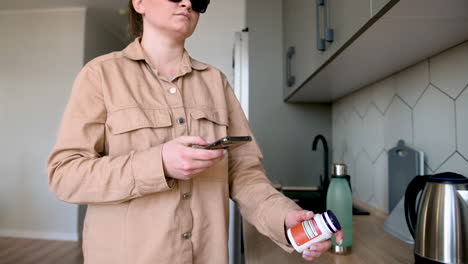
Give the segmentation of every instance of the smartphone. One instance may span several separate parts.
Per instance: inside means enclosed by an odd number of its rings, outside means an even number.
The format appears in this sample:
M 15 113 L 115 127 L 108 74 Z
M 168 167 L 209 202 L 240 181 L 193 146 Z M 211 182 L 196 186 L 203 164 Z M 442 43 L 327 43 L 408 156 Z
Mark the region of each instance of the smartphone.
M 249 136 L 239 136 L 237 137 L 224 137 L 209 145 L 204 146 L 200 145 L 192 145 L 192 147 L 203 149 L 213 150 L 216 149 L 232 149 L 241 145 L 249 142 L 253 139 Z

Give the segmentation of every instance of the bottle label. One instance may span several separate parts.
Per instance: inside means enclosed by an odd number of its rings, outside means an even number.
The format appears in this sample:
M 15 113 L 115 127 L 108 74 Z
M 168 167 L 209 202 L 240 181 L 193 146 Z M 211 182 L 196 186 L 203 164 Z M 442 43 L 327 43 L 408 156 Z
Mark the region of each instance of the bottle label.
M 322 233 L 318 227 L 314 219 L 312 219 L 303 222 L 291 228 L 291 234 L 297 246 L 300 246 L 321 235 Z

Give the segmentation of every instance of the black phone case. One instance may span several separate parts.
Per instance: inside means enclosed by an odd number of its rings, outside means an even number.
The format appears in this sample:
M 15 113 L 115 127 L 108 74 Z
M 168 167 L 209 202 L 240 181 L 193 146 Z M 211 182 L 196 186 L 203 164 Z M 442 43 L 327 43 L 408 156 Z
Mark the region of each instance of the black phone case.
M 241 145 L 249 142 L 252 140 L 250 136 L 243 136 L 241 137 L 226 137 L 219 140 L 211 144 L 206 146 L 195 145 L 192 147 L 198 148 L 211 150 L 220 149 L 232 149 Z

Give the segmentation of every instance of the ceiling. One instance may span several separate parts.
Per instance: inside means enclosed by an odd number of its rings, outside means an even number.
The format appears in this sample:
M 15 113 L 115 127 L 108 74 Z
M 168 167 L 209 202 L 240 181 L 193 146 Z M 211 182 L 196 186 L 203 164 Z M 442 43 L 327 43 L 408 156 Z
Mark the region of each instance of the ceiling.
M 121 14 L 122 10 L 126 10 L 128 0 L 13 0 L 15 1 L 7 0 L 0 0 L 0 10 L 36 9 L 41 8 L 58 8 L 81 7 L 87 7 L 94 10 L 92 13 L 96 15 L 96 16 L 107 29 L 125 41 L 128 36 L 127 31 L 127 17 L 125 13 Z

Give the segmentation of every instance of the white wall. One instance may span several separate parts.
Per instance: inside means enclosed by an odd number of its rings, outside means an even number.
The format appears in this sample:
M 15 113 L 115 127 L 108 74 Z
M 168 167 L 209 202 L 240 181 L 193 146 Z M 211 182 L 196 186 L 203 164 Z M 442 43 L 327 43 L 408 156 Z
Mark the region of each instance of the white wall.
M 1 149 L 0 158 L 0 235 L 20 236 L 44 238 L 76 239 L 77 207 L 58 201 L 48 189 L 45 166 L 48 155 L 55 141 L 57 127 L 67 100 L 71 85 L 83 62 L 85 15 L 85 9 L 62 9 L 53 10 L 0 11 L 0 18 L 0 112 L 0 122 L 2 129 L 0 140 Z
M 246 27 L 245 8 L 246 0 L 212 0 L 206 13 L 200 15 L 199 24 L 194 34 L 186 41 L 186 48 L 192 57 L 200 61 L 207 63 L 216 67 L 226 74 L 230 83 L 233 84 L 233 78 L 232 59 L 234 40 L 234 33 L 240 31 Z
M 327 138 L 329 145 L 331 141 L 331 104 L 287 104 L 283 102 L 284 72 L 283 36 L 282 31 L 282 0 L 249 0 L 247 4 L 247 20 L 249 28 L 250 78 L 250 103 L 249 107 L 250 121 L 253 130 L 264 155 L 264 165 L 270 178 L 275 183 L 280 183 L 284 185 L 315 186 L 319 185 L 319 177 L 323 172 L 323 148 L 319 146 L 318 152 L 312 152 L 311 148 L 314 137 L 318 134 L 322 134 Z
M 333 104 L 333 136 L 334 140 L 333 156 L 335 161 L 347 163 L 351 177 L 354 196 L 388 212 L 388 150 L 394 147 L 399 139 L 405 140 L 406 144 L 425 153 L 425 169 L 427 174 L 451 171 L 468 176 L 468 53 L 468 42 L 465 42 L 373 84 L 339 100 Z
M 86 63 L 98 56 L 108 53 L 112 51 L 118 51 L 124 49 L 126 45 L 119 37 L 111 33 L 107 27 L 103 25 L 102 21 L 99 17 L 100 13 L 94 9 L 87 9 L 86 12 L 85 38 L 84 55 L 84 63 Z

